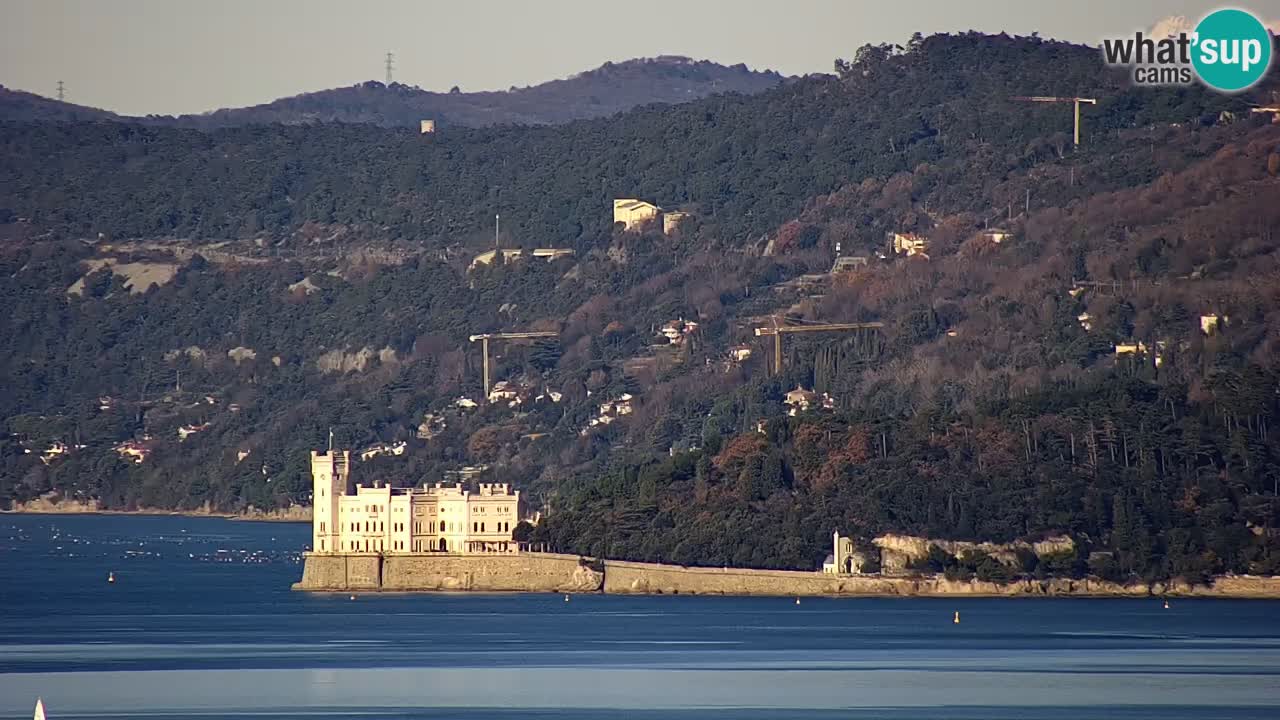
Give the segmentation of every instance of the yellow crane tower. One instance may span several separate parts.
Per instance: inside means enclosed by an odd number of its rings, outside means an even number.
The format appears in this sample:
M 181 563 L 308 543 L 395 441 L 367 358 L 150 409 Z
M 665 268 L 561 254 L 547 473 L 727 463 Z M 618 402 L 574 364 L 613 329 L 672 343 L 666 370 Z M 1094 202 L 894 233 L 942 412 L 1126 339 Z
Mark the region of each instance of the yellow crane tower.
M 529 339 L 534 338 L 553 338 L 558 337 L 558 332 L 552 331 L 528 331 L 522 332 L 489 333 L 472 335 L 468 338 L 471 342 L 482 341 L 484 395 L 487 401 L 490 389 L 489 340 Z
M 1080 105 L 1084 103 L 1095 105 L 1097 104 L 1097 100 L 1093 98 L 1070 97 L 1036 96 L 1019 96 L 1012 99 L 1023 101 L 1045 103 L 1058 103 L 1069 102 L 1074 104 L 1074 145 L 1078 147 L 1080 143 Z
M 754 332 L 757 337 L 772 336 L 774 340 L 774 359 L 773 370 L 775 374 L 780 372 L 782 365 L 782 335 L 793 333 L 854 331 L 884 328 L 883 322 L 839 323 L 820 323 L 805 325 L 779 325 L 775 315 L 771 326 L 757 327 Z

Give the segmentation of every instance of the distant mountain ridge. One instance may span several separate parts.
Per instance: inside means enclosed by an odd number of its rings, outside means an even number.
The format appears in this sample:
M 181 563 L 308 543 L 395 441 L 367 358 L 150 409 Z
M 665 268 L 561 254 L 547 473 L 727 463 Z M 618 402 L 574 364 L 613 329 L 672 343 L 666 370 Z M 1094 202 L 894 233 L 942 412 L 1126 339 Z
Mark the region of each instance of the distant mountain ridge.
M 132 117 L 49 99 L 30 93 L 0 88 L 0 121 L 66 121 L 107 120 L 203 128 L 215 128 L 267 123 L 294 124 L 339 122 L 369 124 L 387 127 L 417 127 L 421 119 L 434 119 L 438 124 L 477 127 L 506 124 L 547 125 L 610 115 L 647 104 L 675 104 L 721 93 L 753 94 L 779 85 L 786 78 L 773 70 L 753 71 L 742 64 L 727 66 L 705 60 L 697 61 L 681 56 L 659 56 L 603 65 L 570 77 L 506 91 L 462 92 L 455 88 L 448 92 L 435 92 L 399 83 L 386 84 L 374 81 L 282 98 L 266 104 L 187 115 Z

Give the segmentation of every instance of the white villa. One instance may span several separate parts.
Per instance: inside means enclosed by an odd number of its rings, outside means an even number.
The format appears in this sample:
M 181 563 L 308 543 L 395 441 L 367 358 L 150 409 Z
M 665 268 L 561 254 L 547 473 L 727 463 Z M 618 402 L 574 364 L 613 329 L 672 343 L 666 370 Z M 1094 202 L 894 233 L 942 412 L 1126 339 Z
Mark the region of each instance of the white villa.
M 519 546 L 512 538 L 512 532 L 519 520 L 520 494 L 504 483 L 480 484 L 478 494 L 465 490 L 462 485 L 446 485 L 438 483 L 417 488 L 355 485 L 354 493 L 348 493 L 351 463 L 350 451 L 311 451 L 313 483 L 313 552 L 321 554 L 352 553 L 404 554 L 434 552 L 465 553 L 515 553 Z

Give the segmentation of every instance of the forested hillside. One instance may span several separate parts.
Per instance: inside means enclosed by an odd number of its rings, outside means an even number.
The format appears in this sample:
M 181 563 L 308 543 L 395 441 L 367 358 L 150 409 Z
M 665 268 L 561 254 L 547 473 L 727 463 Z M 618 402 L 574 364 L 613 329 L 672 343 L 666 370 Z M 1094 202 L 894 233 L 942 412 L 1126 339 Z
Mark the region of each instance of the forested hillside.
M 753 94 L 776 86 L 785 79 L 774 71 L 753 71 L 742 65 L 728 66 L 676 56 L 666 56 L 610 63 L 571 77 L 504 91 L 464 92 L 456 86 L 447 92 L 434 92 L 397 82 L 388 85 L 377 81 L 297 95 L 250 107 L 226 108 L 207 113 L 173 116 L 159 115 L 131 118 L 0 87 L 0 121 L 26 121 L 120 120 L 153 126 L 171 126 L 207 129 L 267 124 L 310 125 L 321 123 L 367 124 L 383 127 L 419 128 L 420 120 L 433 119 L 439 128 L 558 124 L 580 119 L 605 117 L 642 105 L 682 103 L 712 95 L 730 93 Z
M 358 449 L 405 446 L 359 463 L 360 476 L 421 482 L 470 465 L 523 487 L 546 511 L 532 537 L 563 551 L 698 564 L 814 568 L 836 528 L 863 538 L 887 531 L 998 541 L 1069 532 L 1080 549 L 1049 571 L 1122 577 L 1280 572 L 1280 453 L 1274 419 L 1280 408 L 1279 128 L 1249 106 L 1272 97 L 1276 83 L 1233 98 L 1194 89 L 1127 89 L 1091 49 L 1026 38 L 968 35 L 916 38 L 905 48 L 865 47 L 834 76 L 800 79 L 759 95 L 718 97 L 552 128 L 489 128 L 436 134 L 358 126 L 250 127 L 203 132 L 122 124 L 0 125 L 0 194 L 4 416 L 10 433 L 0 444 L 0 502 L 55 492 L 119 506 L 275 506 L 307 502 L 306 451 L 328 438 Z M 483 400 L 474 332 L 554 329 L 557 342 L 496 344 L 496 376 L 514 392 L 473 408 L 458 398 Z M 640 197 L 692 215 L 672 233 L 611 226 L 614 197 Z M 492 247 L 496 212 L 503 247 L 572 248 L 573 256 L 469 267 L 472 256 Z M 788 334 L 781 371 L 771 372 L 772 341 L 753 328 L 876 321 L 879 330 Z M 1071 146 L 1071 107 L 1020 103 L 1022 95 L 1088 95 L 1082 147 Z M 905 257 L 886 241 L 890 232 L 927 240 L 928 252 Z M 798 385 L 817 394 L 804 410 L 783 402 Z M 865 258 L 831 275 L 836 255 Z
M 105 110 L 64 102 L 27 92 L 11 89 L 0 85 L 0 120 L 12 122 L 46 122 L 106 121 L 126 120 L 115 114 Z

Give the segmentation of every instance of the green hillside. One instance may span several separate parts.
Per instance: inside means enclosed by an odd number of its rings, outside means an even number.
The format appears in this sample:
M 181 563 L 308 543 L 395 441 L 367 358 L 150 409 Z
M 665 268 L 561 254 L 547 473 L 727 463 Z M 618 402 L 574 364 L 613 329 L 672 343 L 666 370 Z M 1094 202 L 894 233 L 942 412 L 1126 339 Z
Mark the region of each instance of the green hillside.
M 1231 98 L 1193 89 L 1131 89 L 1102 67 L 1096 50 L 1034 39 L 971 35 L 917 38 L 905 49 L 865 47 L 834 76 L 805 78 L 754 96 L 724 96 L 550 128 L 451 129 L 432 137 L 365 126 L 249 127 L 207 132 L 120 124 L 0 125 L 0 288 L 5 306 L 0 405 L 10 433 L 0 444 L 0 503 L 55 492 L 121 506 L 261 508 L 308 502 L 306 451 L 334 435 L 344 447 L 405 442 L 406 451 L 361 462 L 359 475 L 420 482 L 469 465 L 517 483 L 547 510 L 533 537 L 560 550 L 695 564 L 815 568 L 835 528 L 864 537 L 887 531 L 992 541 L 1070 532 L 1082 549 L 1046 572 L 1157 576 L 1280 571 L 1278 393 L 1280 127 L 1247 110 L 1276 85 Z M 527 388 L 521 402 L 459 407 L 457 398 L 482 399 L 476 333 L 534 328 L 559 331 L 558 343 L 498 343 L 495 377 Z M 692 215 L 672 236 L 613 228 L 610 208 L 615 197 L 640 197 Z M 771 340 L 752 333 L 779 324 L 878 322 L 878 332 L 787 335 L 781 372 L 770 373 Z M 507 261 L 469 271 L 471 257 L 492 247 L 496 212 L 503 247 L 574 249 L 568 259 Z M 1082 148 L 1071 147 L 1071 106 L 1018 102 L 1025 95 L 1088 96 Z M 887 233 L 913 233 L 929 241 L 928 258 L 894 254 Z M 784 397 L 800 384 L 831 399 L 790 416 Z M 676 347 L 656 332 L 678 318 L 698 322 Z M 839 248 L 866 265 L 825 278 Z M 149 454 L 136 464 L 114 450 L 130 440 Z M 731 362 L 727 350 L 743 343 L 752 357 Z M 628 412 L 601 408 L 629 395 Z

